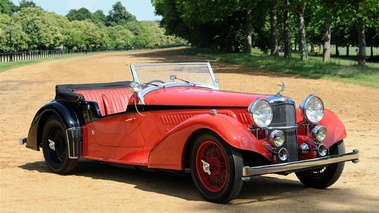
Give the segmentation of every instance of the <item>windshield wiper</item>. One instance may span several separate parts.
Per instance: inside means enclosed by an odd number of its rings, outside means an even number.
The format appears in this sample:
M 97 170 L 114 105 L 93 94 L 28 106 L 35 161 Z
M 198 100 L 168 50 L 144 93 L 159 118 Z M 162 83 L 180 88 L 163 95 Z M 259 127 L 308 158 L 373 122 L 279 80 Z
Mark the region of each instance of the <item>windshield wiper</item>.
M 175 75 L 170 75 L 170 80 L 175 81 L 173 80 L 177 80 L 175 79 L 185 82 L 189 84 L 193 84 L 191 85 L 195 86 L 195 83 L 189 81 L 184 79 L 179 78 Z

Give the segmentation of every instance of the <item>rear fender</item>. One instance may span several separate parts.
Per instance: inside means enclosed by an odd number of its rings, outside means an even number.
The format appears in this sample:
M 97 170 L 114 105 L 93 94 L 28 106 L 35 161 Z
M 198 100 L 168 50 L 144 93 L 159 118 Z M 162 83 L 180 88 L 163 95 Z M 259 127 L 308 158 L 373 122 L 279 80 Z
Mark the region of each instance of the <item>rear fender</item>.
M 32 121 L 28 134 L 26 147 L 32 149 L 39 151 L 41 146 L 42 141 L 41 140 L 43 128 L 48 117 L 54 114 L 58 116 L 63 124 L 65 125 L 68 138 L 67 138 L 69 150 L 69 158 L 78 158 L 82 153 L 82 135 L 81 126 L 78 117 L 72 108 L 68 103 L 61 103 L 53 101 L 43 106 L 38 112 L 37 112 Z
M 270 160 L 271 154 L 257 138 L 242 124 L 235 119 L 229 116 L 221 114 L 214 115 L 204 114 L 189 118 L 168 132 L 152 149 L 149 156 L 148 167 L 153 168 L 160 168 L 182 170 L 184 165 L 183 163 L 186 144 L 192 142 L 188 140 L 198 131 L 201 130 L 206 130 L 214 132 L 218 135 L 230 145 L 238 149 L 252 151 L 264 156 Z

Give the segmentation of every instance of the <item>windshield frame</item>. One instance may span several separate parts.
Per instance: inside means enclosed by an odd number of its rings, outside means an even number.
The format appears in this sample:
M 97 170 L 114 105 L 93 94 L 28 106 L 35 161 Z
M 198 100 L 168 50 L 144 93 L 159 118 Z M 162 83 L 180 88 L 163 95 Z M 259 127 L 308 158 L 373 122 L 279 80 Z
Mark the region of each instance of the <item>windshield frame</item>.
M 147 93 L 163 88 L 175 87 L 179 86 L 200 87 L 208 88 L 216 90 L 220 90 L 218 80 L 215 76 L 212 68 L 209 62 L 185 62 L 183 63 L 162 63 L 140 64 L 131 64 L 130 67 L 133 79 L 133 81 L 138 83 L 140 86 L 140 90 L 138 93 L 139 98 L 142 103 L 144 103 L 144 97 Z M 146 84 L 148 82 L 142 82 L 139 75 L 138 75 L 144 67 L 150 69 L 154 66 L 154 71 L 158 72 L 160 71 L 167 73 L 164 69 L 171 66 L 176 67 L 183 69 L 180 71 L 172 71 L 176 72 L 169 75 L 172 81 L 158 84 L 154 85 L 150 85 Z M 185 82 L 192 79 L 187 79 L 179 74 L 177 79 L 175 74 L 190 73 L 190 71 L 185 68 L 191 69 L 195 69 L 197 67 L 201 67 L 200 74 L 203 73 L 208 78 L 207 81 L 209 82 Z M 174 82 L 174 79 L 171 78 L 175 76 L 175 80 L 177 80 L 180 82 Z M 150 70 L 146 72 L 151 72 Z M 182 77 L 184 79 L 179 79 Z M 156 80 L 161 80 L 160 78 Z

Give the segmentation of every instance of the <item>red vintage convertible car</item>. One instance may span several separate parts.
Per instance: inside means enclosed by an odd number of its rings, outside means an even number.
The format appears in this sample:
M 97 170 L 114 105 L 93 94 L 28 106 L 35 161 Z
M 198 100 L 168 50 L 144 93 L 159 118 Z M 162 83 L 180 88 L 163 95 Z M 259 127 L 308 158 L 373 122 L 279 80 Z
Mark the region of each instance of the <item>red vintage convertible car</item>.
M 27 138 L 22 138 L 21 143 L 34 150 L 42 149 L 46 163 L 52 172 L 63 174 L 72 172 L 77 164 L 78 159 L 82 158 L 115 164 L 122 164 L 164 170 L 173 170 L 179 172 L 189 171 L 198 190 L 206 200 L 221 203 L 228 202 L 239 194 L 244 181 L 248 181 L 254 176 L 272 173 L 285 175 L 293 172 L 304 185 L 317 188 L 325 188 L 335 183 L 342 173 L 345 161 L 351 161 L 355 163 L 359 161 L 358 150 L 346 153 L 343 140 L 346 136 L 344 125 L 333 111 L 325 109 L 322 101 L 317 95 L 310 95 L 304 99 L 297 109 L 293 100 L 280 94 L 286 89 L 284 84 L 277 94 L 269 95 L 240 93 L 220 90 L 217 80 L 209 63 L 162 63 L 152 64 L 131 65 L 133 81 L 107 83 L 56 85 L 56 98 L 41 108 L 34 117 Z

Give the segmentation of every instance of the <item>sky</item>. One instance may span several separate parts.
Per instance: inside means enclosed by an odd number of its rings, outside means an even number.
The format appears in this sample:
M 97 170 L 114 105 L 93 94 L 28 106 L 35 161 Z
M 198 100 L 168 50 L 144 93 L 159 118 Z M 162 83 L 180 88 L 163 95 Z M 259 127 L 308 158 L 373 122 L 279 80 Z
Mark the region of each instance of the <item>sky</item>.
M 117 2 L 120 1 L 127 11 L 132 14 L 136 17 L 138 21 L 154 21 L 162 19 L 160 16 L 156 16 L 154 12 L 154 8 L 150 0 L 31 0 L 37 5 L 44 9 L 45 11 L 52 12 L 65 16 L 72 9 L 79 9 L 83 7 L 87 8 L 92 13 L 98 10 L 102 10 L 106 16 L 108 15 L 110 10 L 112 10 L 112 6 Z M 19 5 L 20 0 L 11 0 L 15 5 Z

